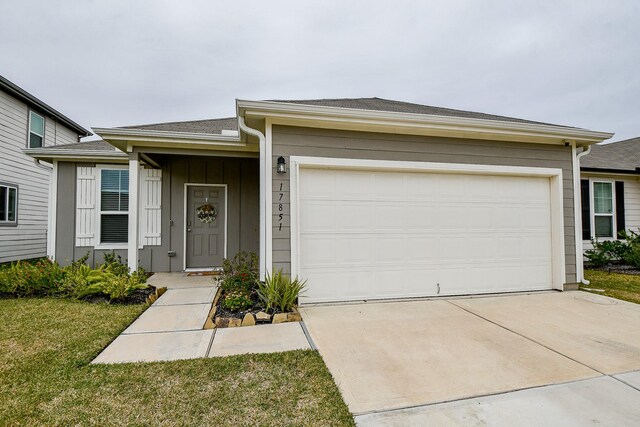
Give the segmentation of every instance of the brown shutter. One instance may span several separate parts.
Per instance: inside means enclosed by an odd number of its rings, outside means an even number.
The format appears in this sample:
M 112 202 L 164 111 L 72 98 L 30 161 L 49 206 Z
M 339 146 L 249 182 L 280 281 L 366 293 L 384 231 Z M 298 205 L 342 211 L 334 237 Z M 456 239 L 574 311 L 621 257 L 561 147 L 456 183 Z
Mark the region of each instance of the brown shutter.
M 582 236 L 583 240 L 591 240 L 590 214 L 590 201 L 589 180 L 581 180 L 581 197 L 582 219 Z
M 615 183 L 616 211 L 617 237 L 620 238 L 620 232 L 626 231 L 625 222 L 625 214 L 624 191 L 624 181 L 616 181 Z

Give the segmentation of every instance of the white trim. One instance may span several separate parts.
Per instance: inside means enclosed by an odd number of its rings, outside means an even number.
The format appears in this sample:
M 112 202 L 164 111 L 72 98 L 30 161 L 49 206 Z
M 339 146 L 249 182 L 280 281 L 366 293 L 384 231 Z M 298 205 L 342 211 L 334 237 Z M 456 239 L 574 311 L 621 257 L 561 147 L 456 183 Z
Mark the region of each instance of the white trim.
M 139 177 L 140 173 L 139 162 L 139 155 L 135 153 L 130 156 L 129 163 L 129 183 L 128 206 L 128 240 L 127 244 L 128 248 L 128 266 L 131 271 L 136 271 L 138 267 L 139 233 L 140 224 L 139 221 Z
M 265 175 L 266 198 L 265 203 L 266 207 L 265 218 L 265 243 L 265 272 L 273 271 L 273 243 L 272 239 L 273 233 L 273 220 L 272 216 L 273 212 L 273 158 L 272 133 L 272 126 L 271 119 L 267 118 L 265 121 L 265 147 L 266 153 L 265 158 L 266 162 L 265 169 Z
M 583 270 L 583 253 L 582 230 L 581 194 L 580 171 L 580 164 L 575 142 L 571 142 L 572 158 L 573 189 L 574 207 L 574 233 L 576 276 L 576 283 L 581 283 L 584 275 Z
M 617 238 L 617 229 L 616 206 L 615 181 L 614 179 L 600 178 L 595 178 L 591 177 L 589 180 L 590 213 L 591 238 L 595 239 L 614 240 Z M 612 210 L 611 214 L 595 214 L 594 183 L 606 183 L 611 185 L 612 201 L 611 199 L 612 206 Z M 612 218 L 612 236 L 596 236 L 595 221 L 595 215 Z
M 564 140 L 574 140 L 585 146 L 613 137 L 613 133 L 601 132 L 555 125 L 486 119 L 456 117 L 422 114 L 379 111 L 334 107 L 316 106 L 268 101 L 260 101 L 236 100 L 238 114 L 257 118 L 266 117 L 290 120 L 305 120 L 306 126 L 339 128 L 346 125 L 358 125 L 370 131 L 385 131 L 393 133 L 412 133 L 422 129 L 431 134 L 460 134 L 467 138 L 476 137 L 491 139 L 548 143 L 564 143 Z M 322 125 L 331 122 L 330 126 Z
M 52 166 L 52 176 L 50 181 L 50 185 L 48 209 L 47 247 L 47 252 L 48 256 L 51 260 L 55 260 L 57 221 L 57 200 L 58 194 L 57 190 L 58 174 L 58 161 L 54 159 Z
M 545 177 L 550 178 L 551 223 L 552 235 L 552 266 L 553 270 L 552 285 L 553 289 L 563 290 L 566 278 L 565 271 L 564 223 L 563 202 L 562 169 L 556 168 L 547 168 L 469 164 L 440 163 L 353 159 L 292 156 L 290 162 L 291 242 L 291 276 L 300 276 L 299 226 L 300 222 L 299 201 L 299 181 L 300 167 L 311 168 L 324 168 L 328 167 L 343 169 L 359 170 L 412 171 L 457 174 L 456 173 L 486 175 Z
M 187 210 L 188 186 L 220 187 L 224 188 L 224 232 L 223 258 L 227 258 L 228 230 L 228 189 L 227 184 L 213 184 L 191 183 L 185 183 L 184 186 L 183 227 L 183 271 L 189 271 L 202 270 L 199 268 L 187 268 L 186 264 L 187 240 Z M 216 269 L 216 265 L 209 268 L 212 269 Z

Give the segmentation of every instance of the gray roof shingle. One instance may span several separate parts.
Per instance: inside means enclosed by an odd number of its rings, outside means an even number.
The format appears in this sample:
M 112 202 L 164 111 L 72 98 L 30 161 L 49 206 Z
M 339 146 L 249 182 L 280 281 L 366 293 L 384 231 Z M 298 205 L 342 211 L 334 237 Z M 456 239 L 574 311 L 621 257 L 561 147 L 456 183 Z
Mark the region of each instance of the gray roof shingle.
M 546 123 L 515 118 L 483 113 L 452 109 L 384 99 L 375 97 L 371 98 L 312 99 L 306 100 L 268 100 L 272 102 L 354 109 L 364 110 L 407 113 L 490 120 L 534 124 L 550 125 Z M 154 130 L 161 131 L 212 134 L 221 134 L 223 130 L 238 130 L 237 123 L 237 118 L 233 117 L 226 118 L 162 123 L 139 125 L 135 125 L 120 127 L 124 129 Z M 569 128 L 569 126 L 557 125 L 552 125 Z
M 238 129 L 236 117 L 227 117 L 229 118 L 210 119 L 190 121 L 172 122 L 141 125 L 124 126 L 120 128 L 125 129 L 150 130 L 176 132 L 194 133 L 209 134 L 221 134 L 223 130 L 236 130 Z
M 640 137 L 612 143 L 592 145 L 591 153 L 581 158 L 581 169 L 604 169 L 636 172 L 636 168 L 640 167 Z
M 329 99 L 291 100 L 270 100 L 275 102 L 344 108 L 378 111 L 408 113 L 454 117 L 465 118 L 470 118 L 513 122 L 550 125 L 546 123 L 515 118 L 483 113 L 417 104 L 373 97 L 374 98 L 351 98 Z M 556 126 L 569 127 L 561 125 L 551 125 Z
M 106 142 L 102 140 L 92 140 L 94 141 L 89 141 L 67 144 L 58 145 L 54 146 L 46 147 L 47 149 L 58 150 L 67 150 L 71 149 L 76 150 L 84 150 L 100 152 L 109 151 L 116 151 L 116 148 Z

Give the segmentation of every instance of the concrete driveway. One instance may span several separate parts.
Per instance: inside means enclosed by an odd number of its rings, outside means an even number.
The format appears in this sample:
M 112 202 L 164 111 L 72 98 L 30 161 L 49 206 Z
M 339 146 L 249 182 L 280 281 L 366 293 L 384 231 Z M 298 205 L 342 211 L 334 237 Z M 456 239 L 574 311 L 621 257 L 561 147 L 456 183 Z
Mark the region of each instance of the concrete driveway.
M 322 355 L 359 425 L 419 425 L 432 422 L 436 425 L 466 423 L 508 425 L 528 417 L 541 421 L 543 415 L 557 421 L 566 416 L 567 425 L 596 421 L 600 415 L 606 425 L 614 420 L 616 425 L 640 425 L 640 374 L 633 372 L 640 370 L 640 305 L 576 291 L 561 293 L 554 292 L 501 296 L 307 307 L 301 310 L 309 334 Z

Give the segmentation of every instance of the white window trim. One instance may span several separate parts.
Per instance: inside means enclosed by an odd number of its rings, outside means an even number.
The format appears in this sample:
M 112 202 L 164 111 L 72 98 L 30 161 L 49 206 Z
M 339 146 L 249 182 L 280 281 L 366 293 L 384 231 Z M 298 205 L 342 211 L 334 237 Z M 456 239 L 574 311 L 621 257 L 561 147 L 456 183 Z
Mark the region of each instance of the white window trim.
M 590 209 L 590 226 L 592 239 L 611 240 L 617 240 L 617 229 L 616 206 L 615 181 L 616 180 L 600 178 L 589 178 L 589 187 Z M 612 194 L 612 214 L 603 214 L 595 213 L 594 183 L 606 183 L 611 184 Z M 612 216 L 612 236 L 604 237 L 596 237 L 595 220 L 596 216 Z
M 27 133 L 27 148 L 41 148 L 39 147 L 31 147 L 31 139 L 30 137 L 32 133 L 42 138 L 42 142 L 41 147 L 44 148 L 45 146 L 46 121 L 46 117 L 38 113 L 33 110 L 29 110 L 28 126 Z M 43 124 L 43 131 L 42 135 L 39 134 L 31 130 L 32 118 L 32 113 L 42 118 Z
M 101 214 L 120 214 L 128 216 L 129 212 L 128 209 L 126 212 L 120 211 L 102 211 L 101 202 L 101 184 L 102 170 L 128 170 L 128 165 L 96 165 L 97 174 L 95 182 L 96 180 L 96 220 L 95 224 L 96 245 L 94 249 L 128 249 L 128 242 L 120 243 L 101 243 Z
M 0 226 L 7 227 L 14 227 L 18 225 L 18 217 L 19 211 L 18 213 L 19 201 L 19 190 L 18 185 L 6 183 L 4 182 L 0 182 L 0 186 L 7 188 L 6 195 L 5 193 L 6 201 L 6 207 L 7 211 L 6 214 L 8 219 L 9 212 L 9 189 L 15 189 L 16 194 L 15 201 L 15 220 L 11 221 L 7 219 L 4 220 L 0 219 Z

